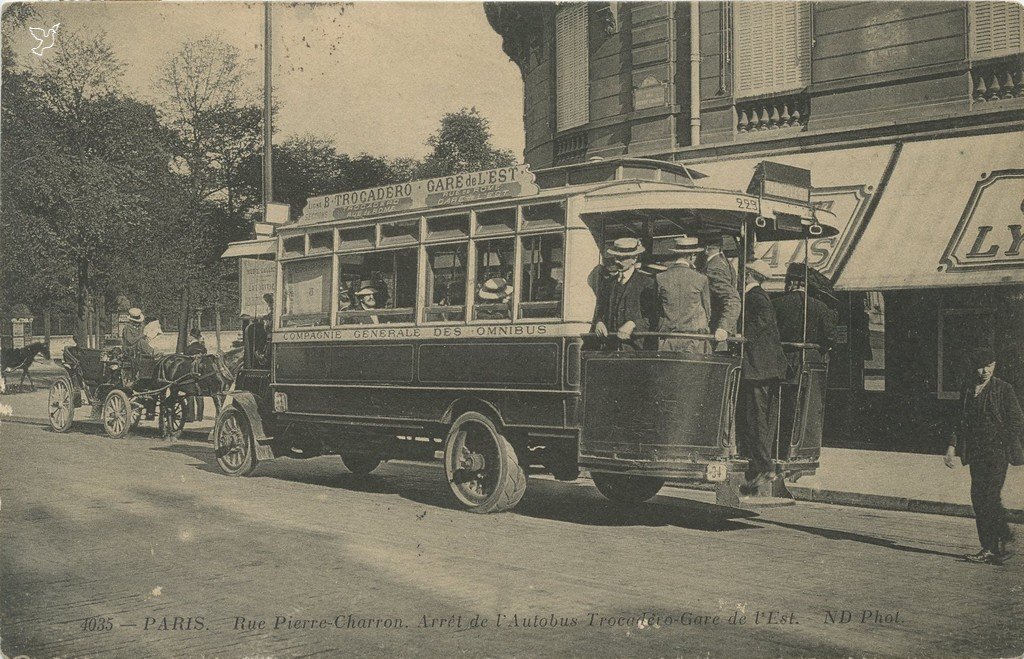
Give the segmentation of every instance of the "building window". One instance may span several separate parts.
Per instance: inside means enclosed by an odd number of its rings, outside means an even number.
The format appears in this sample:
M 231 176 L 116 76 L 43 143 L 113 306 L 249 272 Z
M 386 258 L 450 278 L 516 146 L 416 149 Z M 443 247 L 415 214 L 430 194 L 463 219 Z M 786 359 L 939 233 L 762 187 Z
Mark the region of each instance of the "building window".
M 587 21 L 587 5 L 583 3 L 574 3 L 559 7 L 555 19 L 556 63 L 556 115 L 557 131 L 562 131 L 586 124 L 589 120 L 589 55 Z
M 979 1 L 968 3 L 970 30 L 970 58 L 975 61 L 1017 54 L 1024 52 L 1024 9 L 1019 3 L 1010 1 L 1002 2 L 985 2 Z
M 734 25 L 734 96 L 738 98 L 778 94 L 804 89 L 810 82 L 811 46 L 811 3 L 784 1 L 780 2 L 738 2 L 733 5 Z

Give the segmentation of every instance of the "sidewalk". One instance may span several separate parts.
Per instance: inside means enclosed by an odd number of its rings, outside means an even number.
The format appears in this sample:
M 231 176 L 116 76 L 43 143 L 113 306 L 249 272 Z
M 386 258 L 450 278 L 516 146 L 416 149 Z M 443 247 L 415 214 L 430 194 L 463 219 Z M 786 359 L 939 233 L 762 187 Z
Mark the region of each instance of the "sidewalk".
M 821 458 L 821 467 L 814 476 L 807 476 L 788 486 L 796 499 L 834 504 L 969 517 L 973 516 L 970 500 L 970 476 L 967 468 L 957 463 L 957 468 L 951 470 L 944 466 L 941 456 L 905 453 L 833 448 L 823 448 Z M 17 383 L 21 374 L 7 374 L 8 393 L 0 396 L 0 402 L 13 407 L 12 421 L 38 424 L 47 422 L 48 386 L 64 373 L 57 365 L 37 362 L 31 370 L 37 387 L 36 391 L 18 390 Z M 1010 467 L 1003 491 L 1003 501 L 1010 514 L 1011 521 L 1024 524 L 1024 467 Z M 187 424 L 186 431 L 208 434 L 213 428 L 213 404 L 207 401 L 205 420 Z M 88 408 L 77 408 L 75 423 L 88 422 Z

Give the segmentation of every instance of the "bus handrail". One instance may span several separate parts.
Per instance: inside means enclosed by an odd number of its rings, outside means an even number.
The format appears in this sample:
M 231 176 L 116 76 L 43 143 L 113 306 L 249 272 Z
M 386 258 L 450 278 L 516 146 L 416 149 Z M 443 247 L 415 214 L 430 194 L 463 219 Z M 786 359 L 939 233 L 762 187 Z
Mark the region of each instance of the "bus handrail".
M 822 346 L 819 344 L 807 342 L 782 342 L 782 346 L 785 348 L 790 347 L 790 348 L 822 350 Z
M 632 332 L 630 337 L 679 338 L 697 340 L 703 340 L 717 342 L 714 334 L 678 332 Z M 741 344 L 747 341 L 743 336 L 738 335 L 726 337 L 725 341 L 732 343 Z M 595 332 L 587 333 L 580 335 L 583 337 L 599 337 Z M 616 332 L 609 332 L 607 336 L 615 336 Z

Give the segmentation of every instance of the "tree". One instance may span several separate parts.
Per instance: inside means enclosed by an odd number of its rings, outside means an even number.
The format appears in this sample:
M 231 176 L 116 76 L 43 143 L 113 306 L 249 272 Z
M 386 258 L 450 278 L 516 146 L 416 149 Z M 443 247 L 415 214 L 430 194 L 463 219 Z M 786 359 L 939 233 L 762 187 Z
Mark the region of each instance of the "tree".
M 491 134 L 489 121 L 480 115 L 474 107 L 444 114 L 439 130 L 429 137 L 426 143 L 432 150 L 417 173 L 421 177 L 443 176 L 456 173 L 489 169 L 514 165 L 517 159 L 510 150 L 497 149 L 491 145 Z

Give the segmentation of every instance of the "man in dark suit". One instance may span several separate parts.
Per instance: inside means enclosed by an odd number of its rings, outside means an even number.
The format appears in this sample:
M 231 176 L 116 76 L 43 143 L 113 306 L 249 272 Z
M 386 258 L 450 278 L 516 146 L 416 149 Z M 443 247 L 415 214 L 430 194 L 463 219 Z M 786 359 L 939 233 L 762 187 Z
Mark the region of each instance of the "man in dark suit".
M 1024 465 L 1024 416 L 1012 386 L 994 375 L 996 364 L 995 354 L 988 348 L 978 348 L 971 354 L 971 366 L 975 374 L 975 381 L 966 385 L 961 395 L 958 415 L 944 460 L 947 467 L 954 468 L 954 456 L 959 455 L 962 463 L 969 466 L 971 478 L 971 497 L 982 551 L 963 557 L 970 562 L 1000 564 L 1012 554 L 1011 545 L 1015 539 L 1007 523 L 1007 513 L 1001 502 L 1001 491 L 1005 481 L 1008 465 Z
M 648 332 L 652 327 L 652 319 L 656 318 L 656 307 L 657 289 L 653 278 L 640 272 L 637 268 L 638 257 L 646 250 L 637 238 L 618 238 L 605 252 L 615 263 L 615 273 L 605 281 L 597 302 L 594 321 L 594 333 L 601 338 L 605 349 L 613 350 L 619 348 L 631 351 L 642 349 L 646 341 L 632 336 L 634 332 Z
M 780 381 L 785 375 L 787 365 L 771 300 L 760 284 L 771 276 L 770 266 L 762 260 L 747 263 L 745 279 L 745 307 L 743 333 L 745 340 L 737 416 L 737 435 L 742 453 L 749 460 L 745 493 L 754 493 L 759 485 L 774 478 L 771 452 L 775 425 L 771 417 Z
M 708 278 L 695 269 L 694 258 L 702 250 L 696 237 L 680 236 L 674 239 L 669 251 L 676 259 L 668 264 L 667 269 L 656 276 L 659 294 L 661 319 L 658 331 L 707 334 L 711 301 Z M 678 337 L 664 337 L 659 339 L 659 350 L 701 354 L 708 352 L 708 342 L 704 340 Z
M 786 377 L 781 389 L 781 408 L 780 433 L 783 443 L 780 447 L 786 447 L 791 438 L 794 423 L 802 361 L 806 358 L 808 362 L 823 362 L 829 350 L 834 346 L 837 316 L 824 302 L 809 295 L 807 301 L 806 341 L 820 346 L 819 350 L 803 350 L 797 347 L 784 345 L 783 350 L 788 362 Z M 806 266 L 801 263 L 790 263 L 786 276 L 786 293 L 772 300 L 782 343 L 804 343 L 804 294 L 807 277 Z M 783 448 L 783 457 L 787 457 Z
M 735 334 L 740 312 L 740 301 L 735 270 L 722 249 L 723 235 L 712 235 L 704 249 L 705 259 L 703 270 L 708 279 L 711 297 L 710 326 L 719 344 L 716 349 L 726 348 L 725 339 L 731 334 Z

